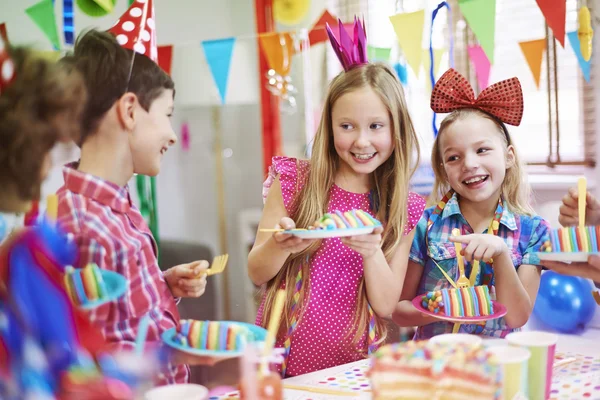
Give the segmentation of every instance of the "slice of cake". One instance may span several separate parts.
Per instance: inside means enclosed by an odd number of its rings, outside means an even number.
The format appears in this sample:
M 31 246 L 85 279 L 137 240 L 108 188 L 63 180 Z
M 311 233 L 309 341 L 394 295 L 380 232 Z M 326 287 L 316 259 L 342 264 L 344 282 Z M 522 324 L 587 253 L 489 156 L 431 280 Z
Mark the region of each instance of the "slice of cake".
M 483 285 L 464 288 L 450 289 L 443 289 L 426 293 L 421 299 L 421 304 L 423 308 L 428 310 L 433 313 L 453 317 L 474 317 L 491 315 L 494 313 L 493 306 L 490 296 L 488 286 Z
M 374 400 L 389 400 L 430 399 L 448 400 L 461 399 L 482 400 L 499 399 L 501 394 L 500 388 L 501 372 L 494 360 L 494 356 L 478 344 L 456 343 L 430 343 L 426 341 L 417 342 L 411 341 L 383 346 L 372 358 L 372 365 L 369 373 Z
M 90 303 L 104 299 L 108 296 L 108 289 L 102 277 L 100 268 L 95 264 L 89 264 L 85 267 L 80 269 L 76 269 L 71 266 L 65 267 L 64 283 L 70 298 L 76 306 L 91 304 Z
M 361 209 L 344 212 L 336 211 L 333 213 L 326 213 L 317 221 L 313 224 L 312 229 L 323 230 L 358 228 L 379 226 L 382 224 L 366 212 Z
M 600 226 L 587 226 L 585 227 L 567 227 L 551 230 L 549 236 L 551 237 L 540 247 L 540 252 L 577 252 L 598 253 L 599 249 L 598 238 L 600 238 Z
M 216 321 L 182 320 L 174 340 L 181 345 L 187 346 L 202 350 L 231 351 L 242 351 L 251 339 L 251 332 L 244 327 L 233 323 Z

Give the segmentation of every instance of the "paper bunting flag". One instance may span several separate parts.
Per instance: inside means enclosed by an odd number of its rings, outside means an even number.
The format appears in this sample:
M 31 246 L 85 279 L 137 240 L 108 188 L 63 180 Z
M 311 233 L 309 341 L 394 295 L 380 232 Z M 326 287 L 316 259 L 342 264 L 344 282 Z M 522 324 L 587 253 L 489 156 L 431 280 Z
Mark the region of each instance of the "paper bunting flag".
M 43 0 L 25 10 L 26 13 L 40 29 L 51 42 L 55 49 L 60 49 L 60 43 L 54 10 L 52 0 Z
M 331 26 L 335 26 L 337 23 L 337 18 L 331 14 L 328 10 L 325 10 L 319 18 L 315 23 L 311 29 L 309 33 L 309 41 L 311 45 L 327 41 L 328 37 L 325 28 L 327 22 Z
M 173 45 L 167 45 L 163 46 L 158 46 L 157 50 L 158 54 L 158 64 L 167 74 L 171 75 Z
M 389 61 L 391 52 L 391 48 L 383 48 L 367 45 L 367 54 L 368 60 L 373 61 L 380 61 L 385 62 Z
M 101 17 L 111 13 L 114 9 L 115 4 L 117 0 L 76 0 L 76 4 L 81 12 L 92 17 Z
M 489 84 L 490 69 L 491 65 L 489 60 L 482 47 L 478 45 L 468 46 L 468 52 L 471 62 L 473 63 L 479 87 L 479 91 L 483 91 Z
M 589 61 L 591 57 L 593 49 L 593 37 L 594 33 L 592 28 L 591 15 L 588 7 L 582 6 L 579 11 L 578 16 L 579 24 L 578 35 L 580 46 L 580 50 L 584 61 Z
M 568 33 L 567 34 L 570 44 L 577 57 L 579 64 L 586 82 L 590 82 L 590 69 L 591 65 L 590 61 L 585 61 L 585 60 L 582 54 L 580 46 L 580 42 L 577 31 L 573 31 Z
M 423 53 L 422 48 L 423 30 L 425 15 L 425 11 L 421 10 L 413 13 L 403 13 L 394 15 L 389 17 L 394 29 L 406 60 L 416 76 L 418 76 L 422 60 Z
M 189 130 L 189 126 L 187 122 L 184 122 L 181 127 L 181 144 L 182 150 L 187 152 L 190 148 L 190 143 L 191 139 Z
M 434 53 L 434 75 L 437 76 L 441 65 L 442 56 L 446 53 L 446 49 L 442 48 L 440 49 L 433 49 Z M 430 58 L 429 49 L 423 49 L 422 60 L 422 64 L 425 71 L 427 75 L 429 75 L 430 65 Z
M 153 0 L 136 0 L 109 31 L 115 35 L 119 44 L 123 47 L 144 55 L 156 62 L 158 57 L 156 41 L 155 12 L 154 14 Z
M 546 49 L 546 39 L 539 39 L 531 41 L 521 42 L 520 41 L 519 45 L 526 59 L 535 81 L 538 88 L 539 89 L 542 61 L 545 49 Z
M 225 103 L 231 60 L 235 38 L 227 38 L 225 39 L 207 41 L 203 41 L 202 45 L 206 59 L 216 85 L 218 89 L 222 104 Z
M 466 21 L 476 37 L 492 65 L 494 62 L 495 31 L 496 0 L 459 0 L 459 7 Z
M 396 63 L 394 66 L 394 70 L 395 70 L 401 83 L 405 86 L 408 82 L 407 70 L 406 65 L 400 63 Z
M 291 68 L 292 56 L 294 53 L 294 44 L 293 39 L 290 33 L 271 33 L 267 34 L 262 34 L 259 38 L 261 46 L 270 68 L 280 75 L 283 76 L 288 76 Z
M 6 28 L 6 24 L 4 23 L 0 23 L 0 37 L 1 39 L 8 43 L 9 41 Z
M 548 25 L 552 30 L 554 35 L 564 49 L 566 16 L 566 0 L 536 0 L 537 3 L 545 18 Z

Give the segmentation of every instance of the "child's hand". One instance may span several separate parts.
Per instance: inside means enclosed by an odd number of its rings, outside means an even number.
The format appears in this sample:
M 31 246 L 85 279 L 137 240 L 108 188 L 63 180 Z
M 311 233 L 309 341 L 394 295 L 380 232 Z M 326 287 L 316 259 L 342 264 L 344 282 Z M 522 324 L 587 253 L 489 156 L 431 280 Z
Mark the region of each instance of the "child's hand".
M 206 284 L 206 274 L 202 272 L 209 267 L 209 263 L 203 260 L 186 264 L 182 264 L 171 268 L 164 273 L 165 279 L 174 297 L 199 297 L 205 292 Z
M 344 245 L 357 252 L 365 259 L 372 257 L 377 251 L 381 249 L 383 227 L 380 226 L 375 228 L 371 234 L 360 235 L 340 238 L 340 239 Z
M 577 188 L 571 188 L 562 200 L 562 204 L 559 209 L 559 221 L 561 225 L 566 227 L 578 225 L 578 193 Z M 588 192 L 587 191 L 586 202 L 586 218 L 585 225 L 596 225 L 600 224 L 600 201 Z
M 508 248 L 504 240 L 497 236 L 488 234 L 472 234 L 468 235 L 454 236 L 449 237 L 451 242 L 457 242 L 467 246 L 463 248 L 461 253 L 468 261 L 479 260 L 486 262 L 488 262 L 495 257 L 508 253 Z
M 280 232 L 278 232 L 273 235 L 274 240 L 283 251 L 291 253 L 297 253 L 302 251 L 308 247 L 315 239 L 307 239 L 299 238 L 293 235 Z M 280 220 L 279 224 L 276 225 L 275 229 L 283 229 L 287 230 L 296 228 L 295 222 L 291 218 L 285 217 Z

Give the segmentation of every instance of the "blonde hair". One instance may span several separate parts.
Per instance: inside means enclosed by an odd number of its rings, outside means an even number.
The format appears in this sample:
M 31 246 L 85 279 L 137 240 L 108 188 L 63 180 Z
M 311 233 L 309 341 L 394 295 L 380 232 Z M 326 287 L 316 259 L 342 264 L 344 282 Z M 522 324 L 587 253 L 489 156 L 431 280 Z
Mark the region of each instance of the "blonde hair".
M 373 204 L 381 204 L 376 211 L 376 217 L 386 224 L 382 236 L 382 249 L 388 261 L 399 244 L 407 218 L 408 183 L 418 163 L 419 144 L 408 110 L 403 91 L 398 79 L 389 67 L 383 64 L 369 63 L 341 73 L 332 80 L 325 102 L 319 127 L 315 135 L 310 170 L 305 184 L 296 197 L 292 208 L 296 210 L 291 217 L 296 221 L 297 226 L 309 226 L 326 212 L 329 202 L 329 194 L 339 167 L 339 158 L 334 147 L 331 111 L 336 101 L 345 94 L 366 87 L 371 88 L 378 96 L 387 109 L 392 127 L 394 150 L 390 157 L 373 172 Z M 302 273 L 302 283 L 296 301 L 298 310 L 285 308 L 279 333 L 287 334 L 294 312 L 299 312 L 299 321 L 307 303 L 309 288 L 309 262 L 321 244 L 319 240 L 303 251 L 290 256 L 276 276 L 267 284 L 262 323 L 265 327 L 271 311 L 276 292 L 284 282 L 287 293 L 287 304 L 293 304 L 298 271 Z M 360 283 L 357 298 L 357 312 L 352 326 L 356 327 L 353 342 L 356 346 L 369 326 L 369 308 L 363 276 Z M 387 327 L 382 318 L 376 317 L 376 333 L 379 338 L 378 345 L 386 339 Z M 416 149 L 416 164 L 411 162 Z
M 478 109 L 465 108 L 453 111 L 442 122 L 439 129 L 438 135 L 434 141 L 431 158 L 431 162 L 435 177 L 433 189 L 428 203 L 431 205 L 436 204 L 451 188 L 448 182 L 443 165 L 443 160 L 440 147 L 440 140 L 444 131 L 456 121 L 470 117 L 479 117 L 488 119 L 494 122 L 498 129 L 498 132 L 502 137 L 506 152 L 509 145 L 513 145 L 514 155 L 514 164 L 508 168 L 502 185 L 501 193 L 510 211 L 518 214 L 532 216 L 534 213 L 529 201 L 531 192 L 530 186 L 527 181 L 524 165 L 520 157 L 514 144 L 510 139 L 508 132 L 501 122 L 494 117 Z

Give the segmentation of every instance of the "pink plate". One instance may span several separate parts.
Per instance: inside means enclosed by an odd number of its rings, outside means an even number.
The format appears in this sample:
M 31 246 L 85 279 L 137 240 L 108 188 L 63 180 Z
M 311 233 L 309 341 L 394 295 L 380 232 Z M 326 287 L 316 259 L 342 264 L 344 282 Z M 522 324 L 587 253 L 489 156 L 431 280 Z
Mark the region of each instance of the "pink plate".
M 451 322 L 462 323 L 474 323 L 487 321 L 500 318 L 506 315 L 507 311 L 506 307 L 502 304 L 494 300 L 492 302 L 494 314 L 486 316 L 472 317 L 453 317 L 437 314 L 423 308 L 421 304 L 423 294 L 415 297 L 412 301 L 413 306 L 420 312 L 427 315 L 432 316 L 438 319 Z

